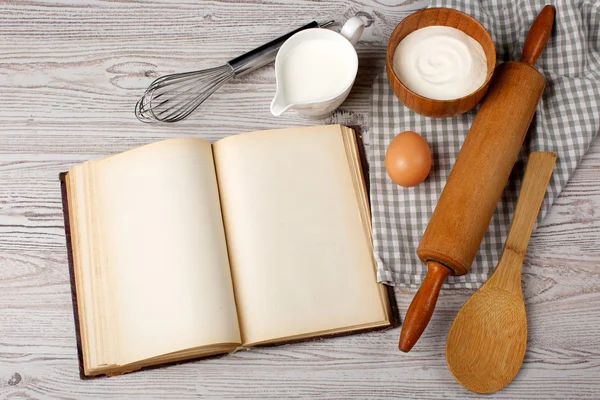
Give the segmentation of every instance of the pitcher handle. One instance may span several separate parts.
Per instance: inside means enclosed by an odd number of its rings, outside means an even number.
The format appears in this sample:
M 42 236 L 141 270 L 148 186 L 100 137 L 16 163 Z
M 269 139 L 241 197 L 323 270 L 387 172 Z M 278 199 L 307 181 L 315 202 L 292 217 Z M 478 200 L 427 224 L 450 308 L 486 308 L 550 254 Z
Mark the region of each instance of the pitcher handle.
M 365 28 L 365 24 L 363 20 L 358 16 L 354 16 L 347 21 L 341 29 L 340 34 L 346 38 L 353 46 L 357 43 L 361 36 Z

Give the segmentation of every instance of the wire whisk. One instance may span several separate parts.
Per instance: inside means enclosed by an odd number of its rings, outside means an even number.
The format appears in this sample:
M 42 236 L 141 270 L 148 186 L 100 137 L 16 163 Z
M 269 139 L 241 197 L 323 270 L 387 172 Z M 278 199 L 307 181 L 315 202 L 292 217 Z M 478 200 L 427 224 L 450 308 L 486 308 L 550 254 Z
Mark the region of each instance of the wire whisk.
M 322 24 L 312 21 L 312 22 L 272 41 L 231 60 L 222 66 L 208 69 L 162 76 L 153 81 L 135 106 L 135 115 L 141 122 L 177 122 L 187 117 L 195 110 L 211 95 L 225 83 L 233 78 L 254 70 L 271 62 L 275 59 L 278 50 L 287 39 L 299 31 L 311 28 L 325 27 L 330 25 L 335 21 L 328 21 Z
M 226 64 L 219 67 L 203 70 L 162 76 L 153 82 L 136 105 L 135 110 L 136 117 L 141 121 L 146 122 L 160 121 L 165 122 L 176 122 L 185 118 L 190 114 L 212 94 L 227 81 L 234 77 L 235 73 L 231 65 Z

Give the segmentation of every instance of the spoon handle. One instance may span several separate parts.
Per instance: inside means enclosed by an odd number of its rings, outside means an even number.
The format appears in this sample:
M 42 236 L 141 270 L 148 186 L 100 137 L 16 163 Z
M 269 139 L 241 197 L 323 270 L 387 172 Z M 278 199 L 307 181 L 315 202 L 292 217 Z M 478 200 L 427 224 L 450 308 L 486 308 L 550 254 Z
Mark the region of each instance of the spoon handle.
M 521 268 L 528 243 L 544 197 L 552 173 L 556 158 L 556 154 L 552 152 L 532 152 L 529 157 L 509 231 L 498 266 L 488 282 L 492 285 L 501 286 L 506 289 L 520 289 L 521 279 Z M 514 284 L 519 286 L 513 288 Z

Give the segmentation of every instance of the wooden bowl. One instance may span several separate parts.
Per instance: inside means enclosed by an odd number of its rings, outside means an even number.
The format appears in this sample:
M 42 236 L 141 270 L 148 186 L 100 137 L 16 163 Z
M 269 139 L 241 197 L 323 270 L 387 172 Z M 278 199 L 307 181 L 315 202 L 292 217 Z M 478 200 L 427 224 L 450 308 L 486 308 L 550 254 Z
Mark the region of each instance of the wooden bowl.
M 459 115 L 473 108 L 484 96 L 489 86 L 496 65 L 496 54 L 494 44 L 488 32 L 476 19 L 462 12 L 448 8 L 428 8 L 416 12 L 403 19 L 394 29 L 388 41 L 386 59 L 386 69 L 389 82 L 395 94 L 404 105 L 418 114 L 430 117 L 447 117 Z M 415 30 L 433 25 L 453 27 L 462 31 L 479 42 L 483 48 L 487 61 L 487 75 L 484 83 L 480 88 L 468 95 L 460 98 L 448 100 L 437 100 L 424 97 L 417 94 L 409 89 L 402 83 L 393 70 L 393 59 L 395 50 L 402 39 Z

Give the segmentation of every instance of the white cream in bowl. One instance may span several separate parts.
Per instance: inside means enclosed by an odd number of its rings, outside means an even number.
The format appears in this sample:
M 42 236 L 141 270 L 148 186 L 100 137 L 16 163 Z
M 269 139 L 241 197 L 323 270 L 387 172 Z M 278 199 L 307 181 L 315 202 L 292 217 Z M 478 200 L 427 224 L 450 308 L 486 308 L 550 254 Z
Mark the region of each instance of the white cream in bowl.
M 480 43 L 463 32 L 455 28 L 444 26 L 429 26 L 415 31 L 406 36 L 398 45 L 395 51 L 393 59 L 393 68 L 396 75 L 405 86 L 412 91 L 424 97 L 437 100 L 450 100 L 459 98 L 469 95 L 478 89 L 484 84 L 487 73 L 487 63 L 485 53 Z

